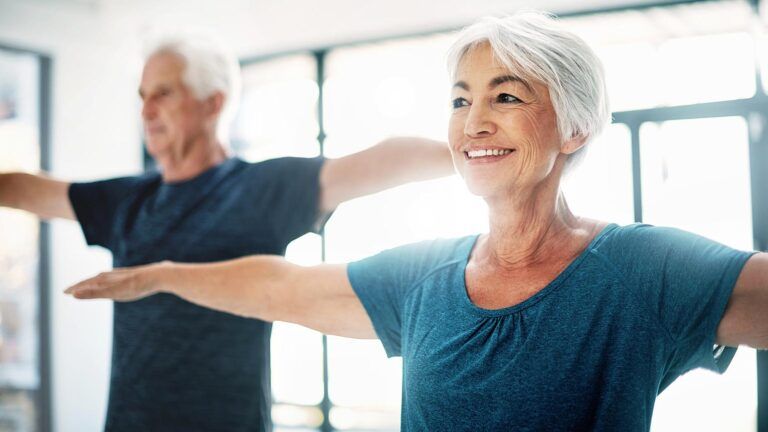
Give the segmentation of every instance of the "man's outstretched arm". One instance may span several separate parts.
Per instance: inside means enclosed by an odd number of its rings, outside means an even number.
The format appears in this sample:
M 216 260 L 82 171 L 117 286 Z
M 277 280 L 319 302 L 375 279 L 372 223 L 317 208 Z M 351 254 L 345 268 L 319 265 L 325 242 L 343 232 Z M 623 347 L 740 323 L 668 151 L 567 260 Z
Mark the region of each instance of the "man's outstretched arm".
M 454 173 L 451 156 L 446 143 L 422 138 L 401 137 L 387 139 L 368 149 L 340 158 L 327 160 L 320 172 L 321 198 L 320 210 L 324 213 L 331 211 L 344 201 L 374 193 L 409 182 L 425 180 L 449 175 Z
M 209 264 L 183 264 L 166 262 L 110 271 L 79 283 L 67 289 L 66 293 L 80 299 L 108 298 L 118 301 L 131 301 L 162 292 L 173 294 L 198 305 L 242 316 L 270 321 L 284 321 L 299 324 L 328 334 L 357 338 L 377 338 L 371 322 L 349 281 L 345 264 L 305 267 L 293 264 L 278 256 L 260 255 Z
M 73 220 L 77 220 L 72 208 L 68 194 L 70 183 L 59 181 L 44 176 L 24 173 L 2 173 L 0 177 L 0 207 L 8 207 L 28 211 L 43 219 L 63 218 Z

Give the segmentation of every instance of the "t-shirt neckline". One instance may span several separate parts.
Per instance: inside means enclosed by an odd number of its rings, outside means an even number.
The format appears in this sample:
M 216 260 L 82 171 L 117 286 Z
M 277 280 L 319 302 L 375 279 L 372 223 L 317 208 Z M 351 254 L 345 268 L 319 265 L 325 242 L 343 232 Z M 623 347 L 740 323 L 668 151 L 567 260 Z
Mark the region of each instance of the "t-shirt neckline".
M 189 185 L 195 185 L 201 182 L 203 182 L 209 179 L 218 172 L 227 168 L 239 160 L 237 157 L 229 157 L 220 163 L 211 167 L 200 173 L 194 177 L 183 180 L 170 182 L 166 182 L 162 180 L 162 173 L 158 172 L 160 178 L 161 186 L 166 189 L 179 189 L 189 187 Z
M 509 315 L 519 312 L 532 306 L 538 302 L 561 285 L 601 241 L 605 236 L 619 226 L 614 223 L 609 223 L 593 238 L 585 249 L 574 259 L 551 281 L 547 285 L 532 296 L 521 302 L 510 306 L 498 309 L 488 309 L 480 307 L 473 303 L 468 294 L 465 275 L 471 253 L 481 234 L 477 234 L 471 238 L 461 260 L 458 263 L 460 268 L 457 272 L 458 283 L 452 284 L 460 289 L 458 294 L 461 299 L 462 306 L 466 309 L 475 314 L 487 317 L 495 317 Z

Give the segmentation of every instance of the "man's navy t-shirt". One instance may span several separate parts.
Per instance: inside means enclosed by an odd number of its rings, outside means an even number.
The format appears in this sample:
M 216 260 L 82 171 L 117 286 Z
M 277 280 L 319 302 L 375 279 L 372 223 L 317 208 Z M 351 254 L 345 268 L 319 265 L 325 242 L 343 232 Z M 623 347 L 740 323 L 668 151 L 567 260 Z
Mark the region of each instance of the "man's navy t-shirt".
M 318 218 L 319 173 L 323 159 L 283 158 L 253 164 L 232 158 L 188 181 L 165 184 L 158 173 L 87 183 L 72 184 L 69 196 L 88 243 L 105 247 L 112 252 L 115 267 L 133 266 L 167 260 L 192 263 L 225 260 L 252 254 L 283 254 L 290 241 L 315 228 Z M 234 316 L 200 307 L 168 294 L 157 294 L 135 302 L 114 304 L 113 350 L 108 412 L 105 429 L 111 431 L 270 431 L 270 323 Z
M 465 287 L 465 270 L 477 236 L 433 241 L 396 248 L 348 265 L 349 280 L 364 306 L 388 355 L 403 357 L 402 430 L 415 431 L 649 431 L 656 395 L 682 374 L 698 366 L 723 372 L 733 355 L 734 349 L 713 352 L 716 330 L 741 270 L 751 253 L 738 251 L 684 231 L 640 225 L 622 226 L 610 225 L 554 280 L 530 298 L 514 306 L 496 310 L 482 309 L 471 302 Z

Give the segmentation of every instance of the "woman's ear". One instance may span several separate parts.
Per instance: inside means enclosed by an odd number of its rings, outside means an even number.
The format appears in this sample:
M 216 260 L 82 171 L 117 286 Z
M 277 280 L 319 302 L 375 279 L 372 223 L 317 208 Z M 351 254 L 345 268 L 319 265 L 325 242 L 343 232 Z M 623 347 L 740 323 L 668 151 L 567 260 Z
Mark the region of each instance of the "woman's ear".
M 579 150 L 585 145 L 587 141 L 587 137 L 581 134 L 578 134 L 567 140 L 562 144 L 561 149 L 561 153 L 568 155 L 572 154 Z

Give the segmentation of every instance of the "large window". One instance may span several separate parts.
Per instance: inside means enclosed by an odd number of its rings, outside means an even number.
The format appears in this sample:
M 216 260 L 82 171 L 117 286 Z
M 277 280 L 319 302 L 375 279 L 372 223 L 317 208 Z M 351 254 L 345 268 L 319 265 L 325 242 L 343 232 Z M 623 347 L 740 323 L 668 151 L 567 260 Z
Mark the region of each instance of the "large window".
M 314 157 L 320 154 L 317 108 L 319 92 L 316 77 L 315 58 L 309 55 L 295 55 L 251 66 L 244 70 L 241 108 L 232 132 L 234 150 L 246 160 L 255 161 L 284 156 Z M 321 426 L 324 416 L 320 407 L 324 399 L 323 340 L 319 333 L 292 324 L 274 323 L 271 349 L 274 403 L 273 420 L 278 427 L 304 428 L 313 429 Z M 289 260 L 306 265 L 321 263 L 322 253 L 321 238 L 316 234 L 307 234 L 289 245 L 286 255 Z
M 335 158 L 360 150 L 392 134 L 419 135 L 445 140 L 449 108 L 443 54 L 451 40 L 444 35 L 337 49 L 327 55 L 327 76 L 324 108 L 327 121 L 326 154 Z M 456 179 L 442 179 L 402 187 L 346 203 L 340 207 L 326 228 L 327 260 L 333 262 L 346 262 L 366 257 L 384 249 L 442 235 L 459 235 L 483 228 L 485 221 L 484 211 L 480 203 L 473 200 Z M 330 413 L 330 425 L 341 430 L 399 430 L 402 362 L 400 358 L 387 359 L 379 342 L 332 337 L 329 341 L 329 393 L 333 407 Z
M 45 296 L 41 268 L 45 263 L 41 259 L 41 226 L 37 218 L 23 212 L 0 208 L 0 430 L 18 432 L 46 429 L 47 407 L 47 372 L 45 368 L 47 357 Z M 35 172 L 41 169 L 42 152 L 41 137 L 41 88 L 42 60 L 38 55 L 0 48 L 0 172 L 18 171 Z
M 758 84 L 756 48 L 766 42 L 752 33 L 756 17 L 748 2 L 724 1 L 564 18 L 565 22 L 592 45 L 604 61 L 615 122 L 591 146 L 584 164 L 565 180 L 564 189 L 571 208 L 580 215 L 622 223 L 642 222 L 683 228 L 741 249 L 753 248 L 753 220 L 754 173 L 749 173 L 760 119 L 768 118 L 768 100 Z M 244 98 L 236 129 L 237 150 L 251 160 L 287 155 L 339 157 L 368 147 L 390 135 L 419 135 L 445 140 L 449 110 L 449 93 L 444 54 L 452 38 L 447 33 L 342 47 L 246 63 Z M 291 325 L 275 324 L 273 346 L 274 419 L 278 430 L 399 430 L 402 360 L 387 359 L 379 342 L 327 337 Z M 341 205 L 320 236 L 310 234 L 290 244 L 288 258 L 301 263 L 344 262 L 368 256 L 384 249 L 427 238 L 454 237 L 487 229 L 485 204 L 468 193 L 459 179 L 450 178 L 403 186 Z M 756 364 L 754 351 L 742 347 L 724 377 L 700 370 L 685 375 L 658 397 L 652 430 L 756 431 Z
M 752 249 L 752 225 L 750 199 L 748 127 L 745 119 L 740 117 L 717 118 L 683 120 L 644 124 L 640 129 L 643 193 L 643 220 L 653 224 L 678 227 L 700 234 L 740 249 Z M 754 431 L 756 411 L 756 366 L 754 349 L 740 348 L 726 375 L 722 377 L 707 371 L 697 370 L 681 377 L 658 398 L 653 424 L 655 431 L 706 430 Z

